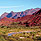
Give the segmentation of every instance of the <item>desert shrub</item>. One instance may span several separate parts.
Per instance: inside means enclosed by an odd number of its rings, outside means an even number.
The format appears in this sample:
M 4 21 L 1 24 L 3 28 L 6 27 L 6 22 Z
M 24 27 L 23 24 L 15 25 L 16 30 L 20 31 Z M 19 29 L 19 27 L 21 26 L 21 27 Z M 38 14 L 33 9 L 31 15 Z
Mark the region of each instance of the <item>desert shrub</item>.
M 11 25 L 17 25 L 18 23 L 19 22 L 15 22 L 11 23 Z
M 0 41 L 6 41 L 3 36 L 0 35 Z
M 4 26 L 1 26 L 1 28 L 4 28 Z
M 37 38 L 36 36 L 37 40 L 41 40 L 41 36 L 38 36 Z

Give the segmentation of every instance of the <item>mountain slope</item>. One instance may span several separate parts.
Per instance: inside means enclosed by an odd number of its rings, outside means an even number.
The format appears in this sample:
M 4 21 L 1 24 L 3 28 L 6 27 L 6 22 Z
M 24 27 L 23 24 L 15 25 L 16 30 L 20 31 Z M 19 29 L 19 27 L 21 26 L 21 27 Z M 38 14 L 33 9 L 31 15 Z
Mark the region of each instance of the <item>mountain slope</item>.
M 7 25 L 10 25 L 11 23 L 13 23 L 13 22 L 18 22 L 20 25 L 26 25 L 26 26 L 41 26 L 41 9 L 36 8 L 38 9 L 36 12 L 33 13 L 33 14 L 30 13 L 30 14 L 28 14 L 24 16 L 24 13 L 22 13 L 23 14 L 23 17 L 20 17 L 18 16 L 18 18 L 14 19 L 14 17 L 12 18 L 13 15 L 15 14 L 12 12 L 12 14 L 11 13 L 7 14 L 7 15 L 5 14 L 6 16 L 1 19 L 0 19 L 0 25 L 6 25 L 7 26 Z M 20 13 L 17 13 L 19 15 L 21 12 Z M 16 14 L 15 16 L 17 16 Z M 1 15 L 4 16 L 4 15 Z M 26 11 L 27 11 L 27 10 Z M 13 14 L 13 15 L 12 14 Z

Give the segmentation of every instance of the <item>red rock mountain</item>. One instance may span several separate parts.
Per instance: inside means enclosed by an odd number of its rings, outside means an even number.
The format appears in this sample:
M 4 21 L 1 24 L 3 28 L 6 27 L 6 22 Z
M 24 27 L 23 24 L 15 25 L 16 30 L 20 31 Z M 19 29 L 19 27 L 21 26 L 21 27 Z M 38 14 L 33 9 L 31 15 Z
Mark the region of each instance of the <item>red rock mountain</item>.
M 41 26 L 41 9 L 37 8 L 38 10 L 32 14 L 31 13 L 26 15 L 22 17 L 19 17 L 15 19 L 11 17 L 10 18 L 6 17 L 6 14 L 5 15 L 5 17 L 3 17 L 2 16 L 4 16 L 4 13 L 1 17 L 2 17 L 2 19 L 0 21 L 0 25 L 6 25 L 6 26 L 12 23 L 13 22 L 19 22 L 19 24 L 29 26 Z M 18 16 L 21 12 L 18 14 L 17 12 Z M 26 9 L 26 11 L 27 11 L 27 10 Z M 29 12 L 30 12 L 30 11 L 29 10 Z M 13 12 L 12 11 L 12 13 L 13 13 Z M 7 14 L 8 14 L 8 13 L 7 12 Z M 11 14 L 11 13 L 10 12 L 10 14 Z M 23 12 L 23 14 L 24 14 L 24 13 Z

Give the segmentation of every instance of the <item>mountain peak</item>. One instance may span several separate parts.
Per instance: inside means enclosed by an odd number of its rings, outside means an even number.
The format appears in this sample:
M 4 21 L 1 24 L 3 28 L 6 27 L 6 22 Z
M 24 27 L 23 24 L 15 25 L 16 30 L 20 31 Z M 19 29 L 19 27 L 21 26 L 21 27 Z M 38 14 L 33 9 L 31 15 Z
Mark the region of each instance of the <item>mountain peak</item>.
M 12 10 L 11 13 L 14 13 Z

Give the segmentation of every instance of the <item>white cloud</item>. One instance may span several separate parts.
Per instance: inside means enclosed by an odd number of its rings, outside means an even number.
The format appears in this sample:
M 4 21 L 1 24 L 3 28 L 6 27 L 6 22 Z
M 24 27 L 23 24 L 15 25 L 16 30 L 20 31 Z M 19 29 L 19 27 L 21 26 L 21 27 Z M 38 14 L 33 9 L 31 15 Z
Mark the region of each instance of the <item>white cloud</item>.
M 0 6 L 0 8 L 12 8 L 23 7 L 25 5 L 20 5 L 22 6 Z

